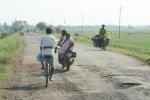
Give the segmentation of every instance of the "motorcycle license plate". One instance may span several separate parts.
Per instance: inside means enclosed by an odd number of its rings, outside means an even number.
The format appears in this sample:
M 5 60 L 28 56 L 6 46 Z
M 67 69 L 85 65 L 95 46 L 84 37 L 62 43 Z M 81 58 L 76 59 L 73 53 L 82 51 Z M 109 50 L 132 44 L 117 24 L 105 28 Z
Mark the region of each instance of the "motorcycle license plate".
M 72 53 L 67 53 L 67 57 L 72 57 Z

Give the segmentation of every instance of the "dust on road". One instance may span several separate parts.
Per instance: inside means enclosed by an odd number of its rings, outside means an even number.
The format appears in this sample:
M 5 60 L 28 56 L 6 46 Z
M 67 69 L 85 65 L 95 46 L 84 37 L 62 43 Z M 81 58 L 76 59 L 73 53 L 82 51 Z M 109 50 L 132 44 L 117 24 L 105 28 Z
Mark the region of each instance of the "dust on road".
M 25 40 L 25 46 L 22 57 L 16 58 L 19 63 L 21 60 L 22 64 L 18 63 L 14 65 L 13 71 L 13 75 L 11 77 L 8 81 L 8 84 L 5 88 L 1 88 L 4 90 L 3 99 L 6 100 L 150 100 L 150 70 L 149 66 L 144 64 L 143 62 L 129 56 L 124 55 L 117 53 L 105 51 L 101 51 L 96 48 L 88 47 L 81 45 L 76 45 L 75 49 L 77 53 L 77 58 L 75 61 L 74 65 L 71 66 L 71 71 L 67 72 L 61 68 L 57 61 L 57 55 L 55 55 L 55 62 L 54 81 L 49 81 L 49 87 L 45 89 L 45 79 L 43 75 L 43 71 L 40 68 L 40 63 L 36 61 L 36 58 L 35 58 L 39 51 L 39 45 L 40 37 L 35 34 L 33 35 L 25 34 L 24 38 Z

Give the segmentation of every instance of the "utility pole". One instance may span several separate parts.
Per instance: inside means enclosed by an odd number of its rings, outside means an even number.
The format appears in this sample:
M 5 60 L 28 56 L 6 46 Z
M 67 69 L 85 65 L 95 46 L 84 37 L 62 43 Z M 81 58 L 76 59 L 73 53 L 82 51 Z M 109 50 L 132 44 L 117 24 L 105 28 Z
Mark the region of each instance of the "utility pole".
M 66 21 L 65 17 L 63 21 L 64 23 L 64 29 L 66 29 Z
M 122 9 L 120 5 L 119 12 L 119 37 L 120 39 L 121 27 L 121 13 Z
M 83 19 L 84 17 L 82 13 L 82 20 L 81 29 L 82 35 L 83 33 L 83 24 L 84 26 L 83 22 Z

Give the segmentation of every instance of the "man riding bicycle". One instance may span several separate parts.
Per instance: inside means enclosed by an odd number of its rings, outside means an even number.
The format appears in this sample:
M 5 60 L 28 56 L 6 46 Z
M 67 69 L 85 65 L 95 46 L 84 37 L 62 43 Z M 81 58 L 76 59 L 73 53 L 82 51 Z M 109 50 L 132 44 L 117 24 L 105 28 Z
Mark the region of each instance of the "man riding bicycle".
M 54 55 L 53 57 L 54 53 L 54 49 L 56 46 L 56 40 L 55 36 L 51 35 L 52 33 L 52 29 L 50 28 L 46 28 L 46 35 L 45 35 L 41 38 L 40 45 L 40 49 L 42 53 L 42 55 L 44 59 L 43 60 L 45 59 L 45 56 L 48 56 L 49 60 L 48 59 L 50 66 L 51 64 L 51 74 L 50 77 L 51 75 L 50 80 L 54 80 L 52 79 L 52 75 L 54 70 Z M 44 65 L 43 61 L 41 61 L 42 67 L 41 69 L 44 69 Z

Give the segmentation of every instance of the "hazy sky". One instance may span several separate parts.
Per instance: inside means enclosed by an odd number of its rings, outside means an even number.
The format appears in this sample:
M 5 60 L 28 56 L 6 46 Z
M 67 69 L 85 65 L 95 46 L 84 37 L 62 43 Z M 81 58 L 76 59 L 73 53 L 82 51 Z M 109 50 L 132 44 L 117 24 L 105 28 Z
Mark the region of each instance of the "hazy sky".
M 149 13 L 150 7 L 150 0 L 0 0 L 0 23 L 5 23 L 3 22 L 11 23 L 14 19 L 21 20 L 25 20 L 32 24 L 35 24 L 40 21 L 44 21 L 48 23 L 49 24 L 59 25 L 63 25 L 64 24 L 64 20 L 65 18 L 66 25 L 81 25 L 82 21 L 82 14 L 83 16 L 83 24 L 86 25 L 100 25 L 104 23 L 105 24 L 118 25 L 119 11 L 120 4 L 122 7 L 122 13 L 121 24 L 124 25 L 130 25 L 128 24 L 135 25 L 146 25 L 150 24 L 150 11 Z

